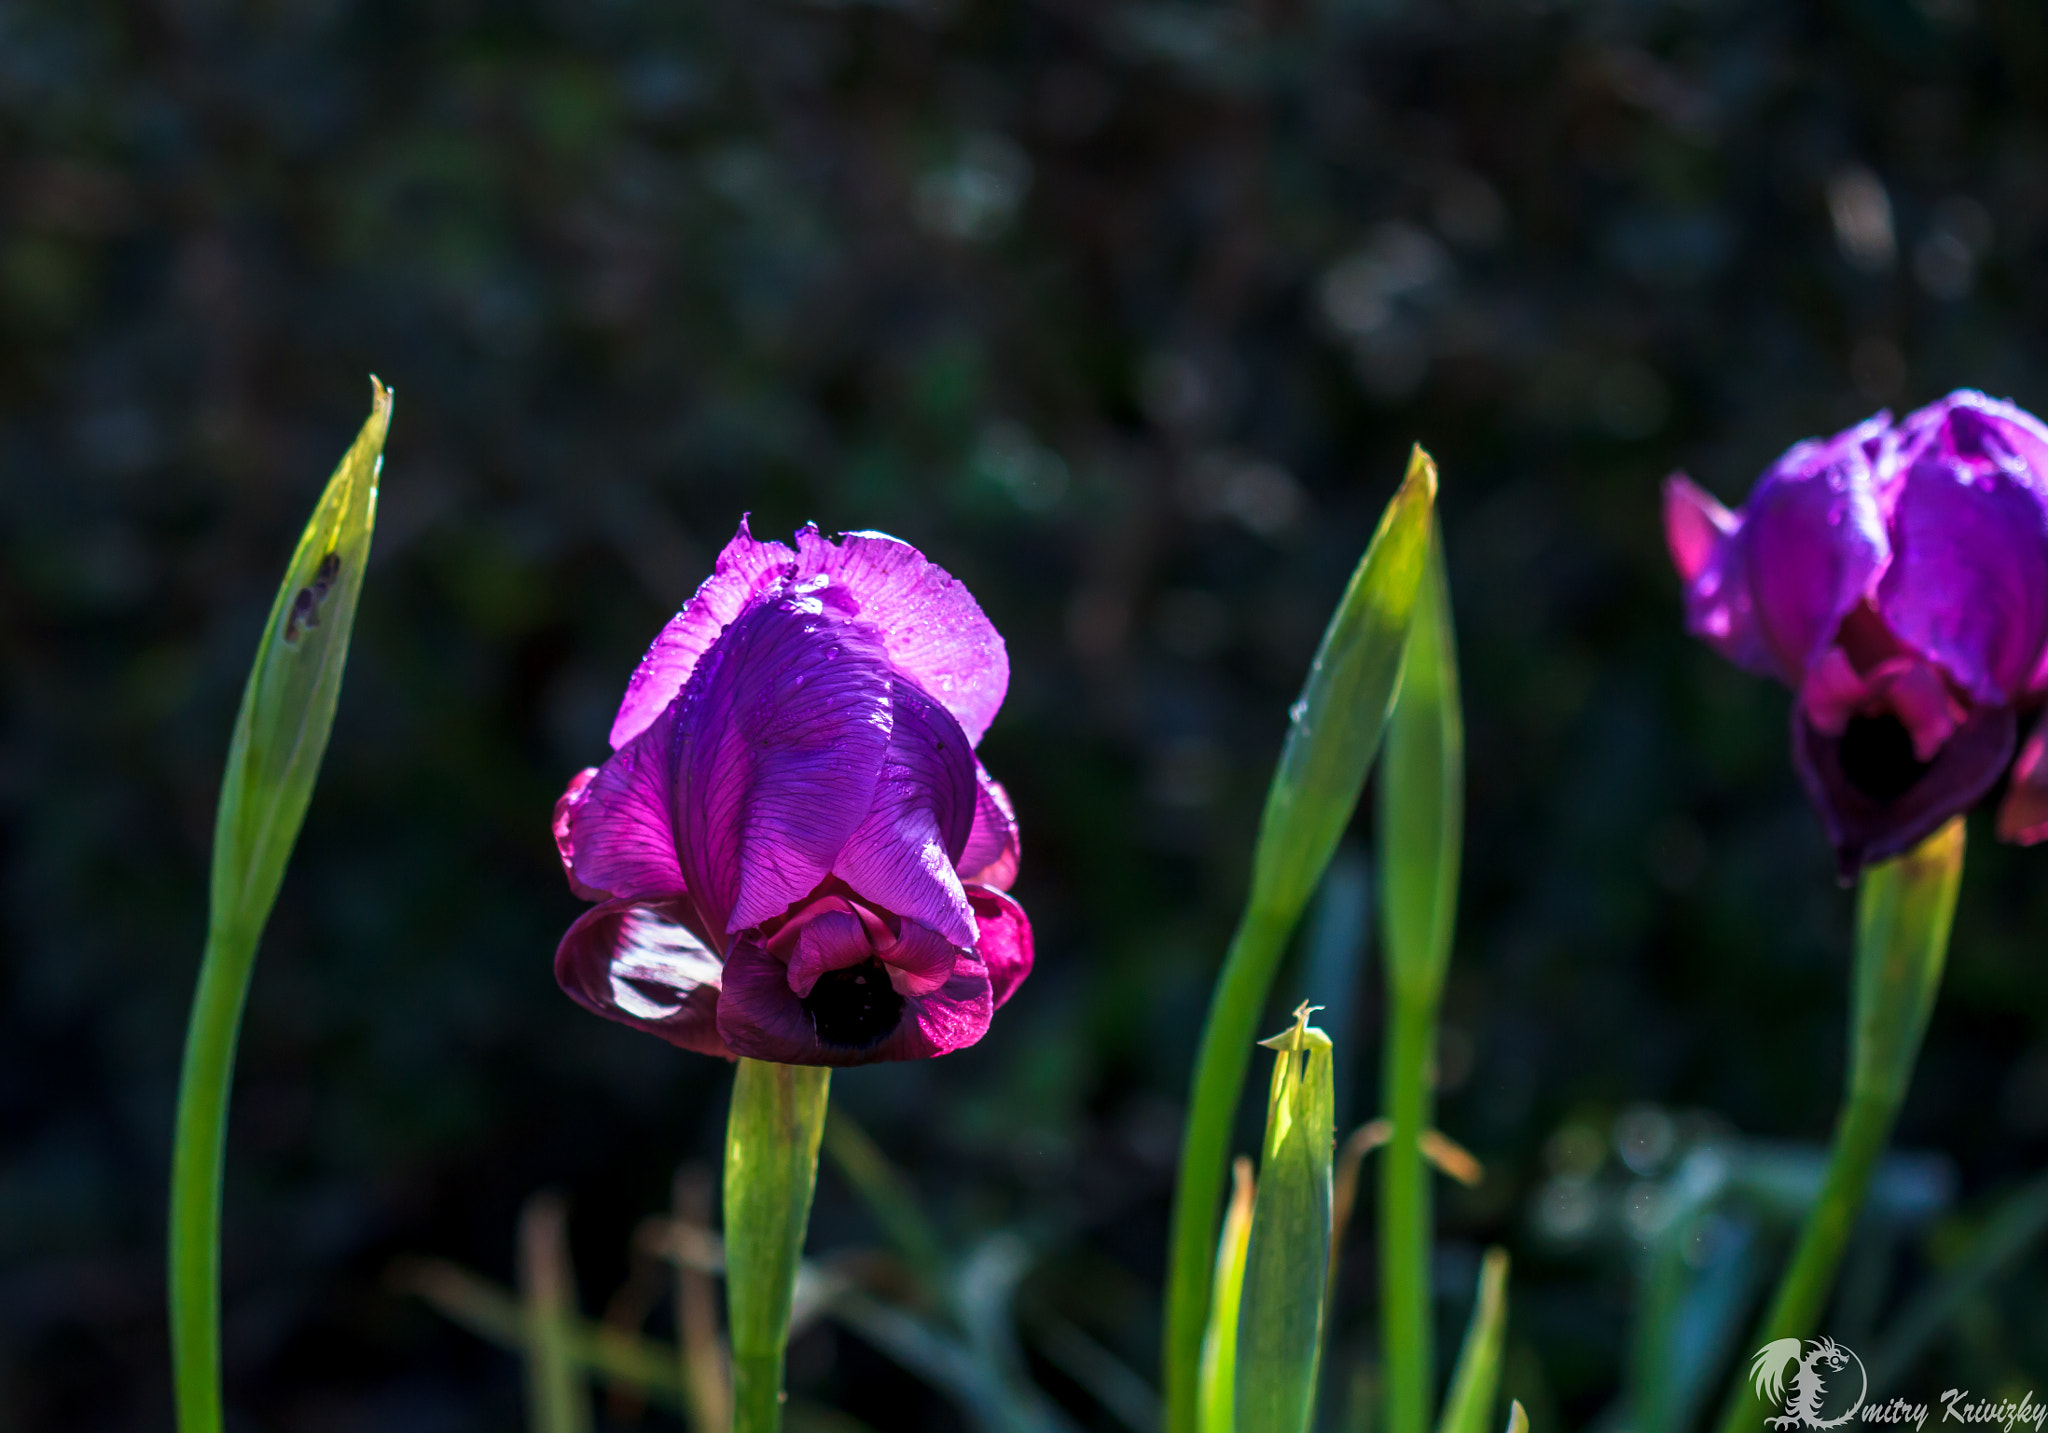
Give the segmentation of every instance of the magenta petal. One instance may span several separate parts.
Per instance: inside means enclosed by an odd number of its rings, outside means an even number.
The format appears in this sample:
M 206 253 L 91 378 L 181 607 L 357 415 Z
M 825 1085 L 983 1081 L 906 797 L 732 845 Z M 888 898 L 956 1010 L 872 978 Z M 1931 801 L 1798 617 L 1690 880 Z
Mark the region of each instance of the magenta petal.
M 700 658 L 752 599 L 768 590 L 790 567 L 797 554 L 779 542 L 758 542 L 751 535 L 747 519 L 743 517 L 736 533 L 719 555 L 712 573 L 658 635 L 630 679 L 610 735 L 610 745 L 617 751 L 644 730 L 681 692 Z
M 1020 861 L 1020 839 L 1013 805 L 1005 789 L 976 761 L 975 770 L 977 789 L 973 825 L 957 864 L 962 881 L 1006 890 L 1016 879 Z
M 2043 716 L 2024 741 L 2011 769 L 2009 788 L 1997 811 L 1996 830 L 2000 840 L 2023 845 L 2034 845 L 2048 838 L 2048 715 Z
M 2003 704 L 2026 692 L 2048 649 L 2048 507 L 2037 487 L 2041 476 L 2020 467 L 1998 430 L 1965 428 L 1954 448 L 1938 441 L 1922 447 L 1907 468 L 1893 519 L 1895 556 L 1878 589 L 1878 608 L 1899 638 L 1924 653 L 1981 703 Z
M 559 837 L 572 853 L 571 881 L 588 890 L 617 897 L 676 896 L 686 888 L 678 863 L 672 811 L 675 777 L 673 744 L 675 715 L 664 712 L 655 723 L 605 762 L 569 807 L 569 830 Z
M 1664 520 L 1667 545 L 1681 580 L 1690 586 L 1706 571 L 1716 551 L 1737 527 L 1737 518 L 1722 504 L 1680 472 L 1667 477 L 1664 487 Z
M 976 809 L 975 759 L 956 721 L 908 681 L 896 678 L 891 687 L 892 730 L 888 750 L 870 811 L 839 852 L 831 870 L 867 902 L 932 927 L 955 946 L 972 947 L 975 929 L 954 863 L 968 841 Z
M 574 867 L 573 822 L 590 783 L 598 775 L 598 767 L 585 768 L 572 778 L 553 809 L 552 832 L 565 875 L 573 891 L 583 900 L 598 901 L 606 899 L 605 893 L 588 886 L 576 878 Z
M 759 602 L 731 624 L 706 656 L 675 710 L 685 786 L 678 845 L 682 869 L 706 922 L 735 933 L 776 917 L 819 885 L 872 807 L 891 733 L 890 672 L 873 629 L 835 614 L 814 598 L 784 596 Z
M 904 920 L 900 935 L 893 942 L 876 948 L 875 955 L 886 967 L 893 988 L 902 996 L 922 996 L 938 989 L 950 979 L 962 948 L 937 932 L 915 921 Z
M 830 971 L 854 966 L 875 956 L 870 933 L 862 920 L 850 910 L 832 910 L 819 915 L 804 923 L 790 954 L 785 977 L 793 992 L 800 998 L 810 994 L 820 976 Z
M 980 887 L 969 887 L 968 894 L 978 925 L 976 952 L 988 969 L 995 1007 L 1000 1007 L 1028 976 L 1033 964 L 1033 937 L 1029 921 L 1020 905 L 1005 893 Z
M 719 1030 L 730 1049 L 746 1057 L 792 1064 L 846 1066 L 931 1057 L 975 1043 L 986 1030 L 992 1010 L 988 972 L 979 960 L 965 953 L 957 954 L 951 974 L 940 988 L 919 997 L 891 997 L 901 1003 L 892 1028 L 875 1040 L 859 1044 L 835 1043 L 820 1037 L 815 989 L 809 1005 L 791 989 L 783 963 L 753 941 L 737 941 L 728 959 L 718 1014 Z
M 858 605 L 858 616 L 882 632 L 890 663 L 937 701 L 958 721 L 970 744 L 978 744 L 1006 694 L 1009 669 L 1005 643 L 964 586 L 905 542 L 879 532 L 851 532 L 831 542 L 810 526 L 797 534 L 798 564 L 792 582 L 799 588 L 821 576 L 848 592 Z
M 554 973 L 563 990 L 578 1003 L 597 1014 L 656 1035 L 684 1049 L 731 1058 L 732 1053 L 717 1031 L 717 1008 L 720 1000 L 721 966 L 718 957 L 682 923 L 688 914 L 684 902 L 638 903 L 619 899 L 593 908 L 574 923 L 558 947 Z

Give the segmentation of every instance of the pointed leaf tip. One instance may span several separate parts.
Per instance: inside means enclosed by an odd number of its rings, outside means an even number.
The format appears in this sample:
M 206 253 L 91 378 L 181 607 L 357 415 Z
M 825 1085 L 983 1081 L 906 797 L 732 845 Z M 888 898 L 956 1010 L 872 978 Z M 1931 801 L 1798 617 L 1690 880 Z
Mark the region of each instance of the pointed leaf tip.
M 1511 1402 L 1510 1415 L 1506 1433 L 1529 1433 L 1529 1422 L 1525 1409 L 1518 1399 Z

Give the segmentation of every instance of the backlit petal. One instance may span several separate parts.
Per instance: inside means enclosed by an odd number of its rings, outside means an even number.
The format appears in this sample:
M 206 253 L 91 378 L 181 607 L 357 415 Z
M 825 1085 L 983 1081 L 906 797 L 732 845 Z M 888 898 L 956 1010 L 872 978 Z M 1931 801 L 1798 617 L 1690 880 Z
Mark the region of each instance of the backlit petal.
M 969 836 L 957 863 L 962 881 L 1006 890 L 1016 878 L 1020 860 L 1020 839 L 1013 805 L 1006 790 L 976 760 L 975 773 L 977 787 L 974 817 Z
M 889 745 L 870 811 L 837 855 L 831 870 L 860 896 L 877 906 L 932 927 L 955 946 L 972 947 L 975 929 L 954 863 L 966 846 L 976 813 L 975 759 L 957 722 L 909 681 L 897 678 L 891 685 L 892 726 Z
M 617 897 L 675 896 L 686 889 L 677 858 L 672 809 L 676 771 L 673 742 L 675 713 L 671 710 L 606 761 L 584 788 L 569 812 L 568 843 L 573 857 L 571 880 L 587 889 Z
M 682 902 L 638 903 L 619 899 L 593 908 L 573 924 L 556 951 L 555 974 L 562 989 L 576 1002 L 605 1017 L 654 1034 L 684 1049 L 730 1057 L 732 1053 L 718 1033 L 716 1019 L 722 975 L 720 959 L 682 923 L 688 914 Z
M 552 831 L 564 872 L 572 890 L 583 900 L 600 901 L 606 898 L 605 893 L 588 886 L 576 878 L 574 866 L 573 822 L 590 783 L 598 775 L 598 767 L 585 768 L 572 779 L 555 805 L 552 823 Z
M 873 628 L 837 613 L 815 597 L 782 596 L 760 601 L 740 616 L 705 656 L 676 709 L 685 794 L 679 805 L 681 867 L 706 921 L 736 933 L 779 915 L 818 886 L 872 807 L 891 733 L 890 671 Z
M 1009 669 L 1005 643 L 965 587 L 905 542 L 879 532 L 851 532 L 829 541 L 811 526 L 797 534 L 798 564 L 792 581 L 799 589 L 821 577 L 846 590 L 858 605 L 857 615 L 882 633 L 889 661 L 953 715 L 971 744 L 978 744 L 1006 694 Z
M 1005 893 L 981 887 L 969 887 L 968 894 L 978 925 L 977 954 L 988 969 L 995 1006 L 1000 1007 L 1029 975 L 1033 964 L 1033 938 L 1030 924 L 1021 906 Z
M 658 635 L 630 679 L 610 735 L 610 746 L 619 750 L 646 728 L 680 693 L 700 658 L 751 600 L 768 591 L 795 561 L 795 553 L 782 543 L 755 541 L 744 516 L 736 533 L 720 554 L 712 573 Z

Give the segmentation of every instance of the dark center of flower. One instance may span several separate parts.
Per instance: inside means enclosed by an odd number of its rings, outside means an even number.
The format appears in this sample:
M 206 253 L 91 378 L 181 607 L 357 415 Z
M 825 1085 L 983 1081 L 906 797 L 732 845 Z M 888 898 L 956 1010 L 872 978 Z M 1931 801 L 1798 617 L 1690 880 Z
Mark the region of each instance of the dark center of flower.
M 861 963 L 822 974 L 802 1002 L 820 1040 L 829 1045 L 857 1049 L 873 1046 L 897 1028 L 905 1001 L 894 989 L 882 964 L 872 956 Z
M 1885 803 L 1896 800 L 1913 787 L 1930 767 L 1917 759 L 1909 731 L 1895 715 L 1886 713 L 1878 715 L 1858 715 L 1849 719 L 1840 741 L 1839 754 L 1842 772 L 1851 786 L 1874 801 Z

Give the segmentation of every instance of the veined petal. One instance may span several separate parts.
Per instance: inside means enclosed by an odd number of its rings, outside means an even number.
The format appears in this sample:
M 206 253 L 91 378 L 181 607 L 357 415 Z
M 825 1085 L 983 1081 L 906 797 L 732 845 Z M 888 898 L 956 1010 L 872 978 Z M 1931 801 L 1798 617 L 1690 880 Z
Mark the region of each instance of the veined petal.
M 722 974 L 720 958 L 683 923 L 687 915 L 686 902 L 642 902 L 615 900 L 588 910 L 569 930 L 558 948 L 554 968 L 559 985 L 572 999 L 597 1014 L 658 1036 L 682 1048 L 730 1058 L 732 1054 L 716 1029 Z
M 679 803 L 681 869 L 705 919 L 731 934 L 780 915 L 823 882 L 844 845 L 872 808 L 891 732 L 890 671 L 874 629 L 832 610 L 821 599 L 784 594 L 757 602 L 732 623 L 705 656 L 675 709 L 685 798 Z
M 800 590 L 821 578 L 847 591 L 858 605 L 858 615 L 882 633 L 890 663 L 952 714 L 972 746 L 980 741 L 1006 694 L 1009 669 L 1005 643 L 966 588 L 907 543 L 880 532 L 851 532 L 829 541 L 812 525 L 797 534 L 798 563 L 791 582 Z
M 652 725 L 606 761 L 577 795 L 573 789 L 557 804 L 558 842 L 570 856 L 572 885 L 615 897 L 677 896 L 687 888 L 678 861 L 672 811 L 676 776 L 674 741 L 676 716 L 673 710 L 662 713 Z M 559 829 L 567 807 L 567 831 Z
M 1938 663 L 1975 699 L 1991 706 L 2011 701 L 2028 691 L 2048 654 L 2048 505 L 2042 488 L 2048 474 L 2048 437 L 2029 416 L 1972 393 L 1945 399 L 1938 421 L 1917 426 L 1904 456 L 1903 480 L 1893 518 L 1895 556 L 1878 587 L 1878 607 L 1898 637 Z
M 989 972 L 994 1006 L 1000 1007 L 1030 973 L 1033 963 L 1033 938 L 1030 924 L 1021 906 L 1005 892 L 970 885 L 967 895 L 976 917 L 978 932 L 976 951 Z
M 624 747 L 666 709 L 684 687 L 700 658 L 751 600 L 768 591 L 789 570 L 797 555 L 783 543 L 755 541 L 744 516 L 736 533 L 720 554 L 712 573 L 658 635 L 630 679 L 609 738 L 614 751 Z
M 955 946 L 972 947 L 975 929 L 954 863 L 966 846 L 976 813 L 975 759 L 957 722 L 909 681 L 898 676 L 890 685 L 892 724 L 889 745 L 870 811 L 837 855 L 831 870 L 866 901 L 935 929 Z
M 956 866 L 963 882 L 980 884 L 1002 890 L 1014 883 L 1020 861 L 1020 839 L 1012 802 L 1003 786 L 994 780 L 977 759 L 975 766 L 976 798 L 972 828 Z

